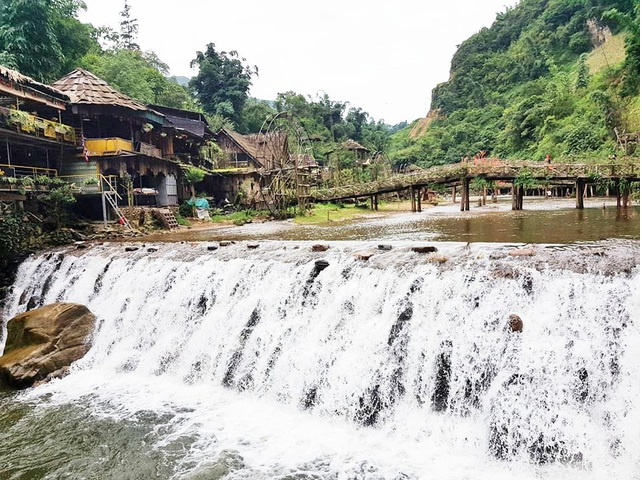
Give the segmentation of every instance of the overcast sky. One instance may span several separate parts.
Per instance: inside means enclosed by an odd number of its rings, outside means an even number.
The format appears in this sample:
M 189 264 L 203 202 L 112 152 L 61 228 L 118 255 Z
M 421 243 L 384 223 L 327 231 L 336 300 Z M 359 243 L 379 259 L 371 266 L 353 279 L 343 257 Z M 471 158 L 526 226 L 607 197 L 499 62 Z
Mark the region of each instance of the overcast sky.
M 318 3 L 301 0 L 231 0 L 223 1 L 171 0 L 129 0 L 131 16 L 139 22 L 139 44 L 143 50 L 153 50 L 170 68 L 172 75 L 194 76 L 189 64 L 198 50 L 204 50 L 207 43 L 214 43 L 218 51 L 236 50 L 250 64 L 259 67 L 259 76 L 253 78 L 250 96 L 273 101 L 280 92 L 292 91 L 314 97 L 324 91 L 334 100 L 347 102 L 368 112 L 372 118 L 394 124 L 425 116 L 429 107 L 431 91 L 436 85 L 448 79 L 451 58 L 458 44 L 483 27 L 491 26 L 496 14 L 515 4 L 517 0 L 324 0 Z M 88 9 L 79 18 L 96 26 L 106 25 L 118 30 L 123 0 L 85 0 Z

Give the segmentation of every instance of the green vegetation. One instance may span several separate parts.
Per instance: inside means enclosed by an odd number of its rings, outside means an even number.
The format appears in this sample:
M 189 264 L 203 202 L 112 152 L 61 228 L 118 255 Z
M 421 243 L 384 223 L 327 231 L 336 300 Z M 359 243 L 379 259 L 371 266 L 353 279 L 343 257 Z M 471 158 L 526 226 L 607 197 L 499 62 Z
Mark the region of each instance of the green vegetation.
M 617 151 L 615 128 L 620 132 L 639 132 L 639 0 L 594 1 L 590 0 L 522 0 L 518 5 L 498 15 L 494 24 L 469 38 L 459 47 L 452 60 L 450 80 L 433 89 L 431 114 L 392 137 L 390 156 L 397 165 L 415 164 L 425 166 L 457 162 L 480 151 L 502 158 L 541 160 L 549 153 L 556 160 L 605 159 L 614 153 L 639 155 L 639 151 Z M 607 41 L 590 53 L 600 34 Z
M 298 224 L 328 224 L 334 222 L 338 222 L 347 221 L 355 218 L 373 214 L 374 212 L 369 210 L 365 210 L 362 206 L 353 204 L 331 203 L 315 204 L 306 214 L 295 218 L 294 222 Z
M 603 160 L 613 154 L 639 156 L 639 145 L 633 141 L 628 152 L 618 147 L 616 132 L 639 133 L 639 0 L 525 0 L 497 15 L 495 22 L 464 41 L 453 56 L 450 79 L 434 88 L 429 115 L 410 124 L 391 126 L 371 118 L 368 113 L 344 100 L 333 99 L 322 92 L 311 98 L 292 91 L 280 92 L 275 99 L 263 100 L 248 97 L 252 80 L 259 74 L 256 66 L 247 65 L 239 51 L 218 51 L 212 42 L 193 55 L 192 65 L 199 70 L 194 78 L 181 81 L 169 76 L 168 67 L 153 51 L 141 51 L 137 42 L 138 24 L 124 0 L 119 31 L 79 22 L 77 13 L 86 6 L 81 0 L 0 0 L 0 63 L 47 83 L 78 67 L 87 68 L 124 93 L 142 102 L 205 112 L 213 131 L 225 126 L 246 134 L 260 132 L 272 114 L 284 111 L 297 120 L 310 141 L 312 155 L 333 173 L 324 179 L 328 185 L 344 185 L 383 178 L 392 170 L 416 165 L 422 167 L 459 162 L 462 158 L 482 151 L 499 158 L 540 160 L 550 153 L 554 162 Z M 350 138 L 367 148 L 369 157 L 381 151 L 380 161 L 365 168 L 358 165 L 356 150 L 345 145 Z M 207 158 L 218 158 L 223 154 L 212 146 Z

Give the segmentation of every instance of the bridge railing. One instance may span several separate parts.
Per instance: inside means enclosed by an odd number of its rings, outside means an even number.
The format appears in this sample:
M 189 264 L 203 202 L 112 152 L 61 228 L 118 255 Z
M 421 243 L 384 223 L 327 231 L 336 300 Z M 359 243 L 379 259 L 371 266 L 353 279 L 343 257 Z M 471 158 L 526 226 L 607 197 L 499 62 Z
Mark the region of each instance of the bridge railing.
M 495 162 L 481 163 L 460 163 L 435 167 L 404 174 L 397 174 L 380 181 L 329 188 L 320 188 L 312 190 L 312 197 L 318 200 L 327 200 L 371 195 L 383 192 L 401 191 L 412 186 L 423 185 L 434 183 L 449 183 L 461 178 L 487 177 L 493 179 L 511 179 L 526 171 L 530 173 L 533 178 L 542 180 L 559 179 L 573 180 L 579 178 L 590 178 L 595 176 L 606 178 L 627 178 L 631 180 L 639 180 L 640 172 L 640 165 L 632 162 L 601 164 L 590 164 L 580 163 L 566 164 L 520 161 L 512 161 L 499 164 Z

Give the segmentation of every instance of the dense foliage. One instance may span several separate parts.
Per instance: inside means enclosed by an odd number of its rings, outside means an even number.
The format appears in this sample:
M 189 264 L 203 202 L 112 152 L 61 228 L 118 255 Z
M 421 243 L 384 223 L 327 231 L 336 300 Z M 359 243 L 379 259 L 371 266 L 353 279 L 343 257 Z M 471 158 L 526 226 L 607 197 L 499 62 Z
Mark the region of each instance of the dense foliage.
M 138 25 L 126 0 L 122 3 L 119 31 L 81 23 L 76 16 L 85 6 L 81 0 L 0 0 L 0 62 L 44 82 L 52 81 L 80 66 L 93 72 L 118 89 L 143 103 L 202 111 L 207 115 L 213 130 L 226 126 L 242 133 L 259 133 L 274 112 L 287 112 L 298 119 L 312 141 L 315 157 L 322 162 L 344 168 L 354 165 L 354 156 L 341 147 L 347 139 L 355 140 L 373 152 L 385 151 L 398 168 L 412 164 L 423 166 L 456 162 L 481 150 L 502 158 L 542 159 L 550 153 L 554 160 L 605 158 L 617 152 L 615 132 L 639 132 L 639 0 L 526 0 L 498 15 L 491 28 L 484 28 L 461 44 L 452 59 L 450 79 L 433 89 L 430 115 L 409 125 L 390 126 L 374 119 L 362 109 L 321 93 L 314 98 L 290 91 L 279 93 L 275 99 L 261 100 L 248 97 L 252 80 L 258 73 L 257 67 L 247 65 L 238 52 L 217 51 L 212 42 L 196 53 L 192 65 L 199 70 L 194 78 L 179 82 L 169 75 L 168 66 L 152 51 L 141 51 L 137 41 Z M 596 48 L 606 26 L 613 35 L 607 43 Z
M 431 114 L 393 137 L 391 157 L 399 164 L 415 163 L 423 166 L 456 162 L 481 150 L 502 158 L 542 159 L 549 153 L 555 159 L 566 158 L 581 159 L 604 158 L 612 154 L 635 153 L 617 151 L 615 131 L 639 132 L 639 0 L 522 0 L 518 5 L 498 15 L 493 25 L 478 32 L 461 44 L 452 60 L 450 79 L 436 87 L 432 94 Z M 625 40 L 625 49 L 605 50 L 607 45 L 617 45 L 623 36 Z M 604 35 L 608 41 L 598 52 L 599 35 Z

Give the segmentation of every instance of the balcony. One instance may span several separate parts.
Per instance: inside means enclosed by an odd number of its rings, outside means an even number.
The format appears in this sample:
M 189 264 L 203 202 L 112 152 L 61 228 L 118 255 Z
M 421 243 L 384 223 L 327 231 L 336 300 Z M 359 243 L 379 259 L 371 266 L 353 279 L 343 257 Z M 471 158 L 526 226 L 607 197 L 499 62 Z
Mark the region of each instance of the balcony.
M 0 128 L 5 128 L 24 134 L 45 140 L 58 142 L 73 145 L 77 145 L 77 136 L 73 127 L 54 121 L 45 119 L 20 110 L 12 109 L 4 107 L 0 107 Z
M 149 144 L 142 142 L 137 142 L 134 146 L 134 142 L 117 137 L 111 137 L 107 138 L 89 138 L 85 140 L 85 147 L 89 156 L 115 156 L 124 153 L 140 153 L 144 155 L 159 158 L 163 158 L 161 149 Z
M 118 155 L 123 152 L 134 152 L 133 142 L 117 137 L 111 137 L 109 138 L 97 138 L 85 139 L 85 147 L 89 156 L 109 156 Z

